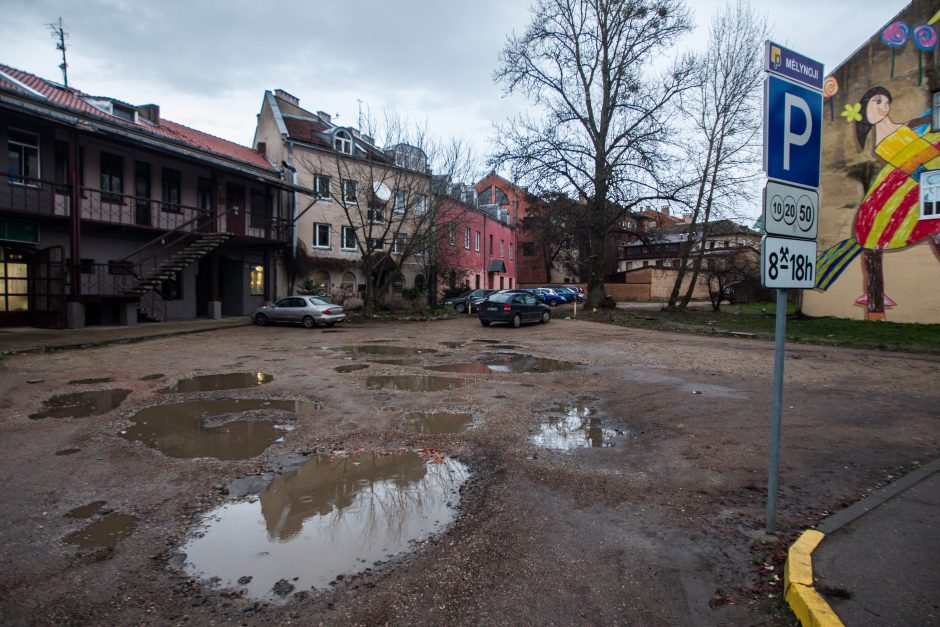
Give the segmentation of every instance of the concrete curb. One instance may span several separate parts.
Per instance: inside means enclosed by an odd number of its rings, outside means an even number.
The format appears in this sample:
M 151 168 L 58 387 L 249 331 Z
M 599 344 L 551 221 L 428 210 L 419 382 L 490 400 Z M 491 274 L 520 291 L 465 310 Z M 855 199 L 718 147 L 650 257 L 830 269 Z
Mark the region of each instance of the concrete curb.
M 843 623 L 813 586 L 812 553 L 826 535 L 816 530 L 808 530 L 803 533 L 789 549 L 784 572 L 784 582 L 785 598 L 794 613 L 804 627 L 842 627 Z

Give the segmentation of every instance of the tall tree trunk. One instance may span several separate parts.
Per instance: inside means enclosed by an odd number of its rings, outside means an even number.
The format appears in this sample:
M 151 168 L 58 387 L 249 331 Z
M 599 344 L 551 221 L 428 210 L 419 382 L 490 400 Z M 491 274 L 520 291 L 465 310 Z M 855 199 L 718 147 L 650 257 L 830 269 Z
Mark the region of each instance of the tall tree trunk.
M 866 272 L 866 280 L 868 300 L 866 314 L 866 320 L 886 320 L 884 293 L 883 264 L 883 251 L 879 249 L 864 251 L 864 265 Z

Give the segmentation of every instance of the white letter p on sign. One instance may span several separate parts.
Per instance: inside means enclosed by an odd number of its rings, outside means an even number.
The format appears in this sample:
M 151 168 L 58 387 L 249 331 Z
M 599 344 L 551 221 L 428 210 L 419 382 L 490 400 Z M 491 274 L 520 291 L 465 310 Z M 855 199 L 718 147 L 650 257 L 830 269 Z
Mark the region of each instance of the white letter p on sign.
M 784 109 L 783 169 L 790 170 L 790 146 L 803 146 L 809 141 L 812 131 L 812 121 L 810 109 L 808 103 L 803 99 L 791 93 L 785 93 Z M 791 109 L 795 107 L 802 112 L 806 122 L 804 131 L 798 135 L 791 132 Z

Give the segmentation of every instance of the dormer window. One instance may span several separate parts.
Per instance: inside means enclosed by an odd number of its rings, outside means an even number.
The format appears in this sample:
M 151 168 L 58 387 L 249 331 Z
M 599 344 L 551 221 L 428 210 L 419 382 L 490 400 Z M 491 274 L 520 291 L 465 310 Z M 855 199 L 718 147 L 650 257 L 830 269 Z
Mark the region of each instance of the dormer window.
M 352 138 L 349 132 L 344 130 L 339 130 L 335 133 L 334 140 L 334 149 L 345 154 L 352 154 Z

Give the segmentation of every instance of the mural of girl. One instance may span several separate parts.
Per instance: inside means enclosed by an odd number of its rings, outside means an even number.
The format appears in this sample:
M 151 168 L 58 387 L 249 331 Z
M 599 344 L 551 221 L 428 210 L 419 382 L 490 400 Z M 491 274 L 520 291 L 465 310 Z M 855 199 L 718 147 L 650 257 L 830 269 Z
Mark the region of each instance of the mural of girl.
M 927 171 L 940 169 L 940 132 L 930 132 L 930 115 L 925 115 L 903 123 L 896 123 L 890 116 L 893 97 L 885 87 L 877 86 L 867 90 L 856 106 L 847 105 L 843 114 L 848 122 L 855 122 L 855 132 L 860 151 L 864 150 L 869 136 L 873 136 L 874 153 L 886 163 L 869 187 L 855 217 L 853 238 L 840 242 L 819 255 L 816 288 L 824 290 L 830 286 L 855 257 L 864 252 L 867 290 L 855 303 L 866 306 L 866 319 L 885 319 L 884 307 L 896 305 L 884 292 L 882 266 L 882 251 L 907 247 L 928 238 L 936 250 L 940 241 L 940 220 L 933 216 L 922 216 L 919 203 L 921 175 Z

